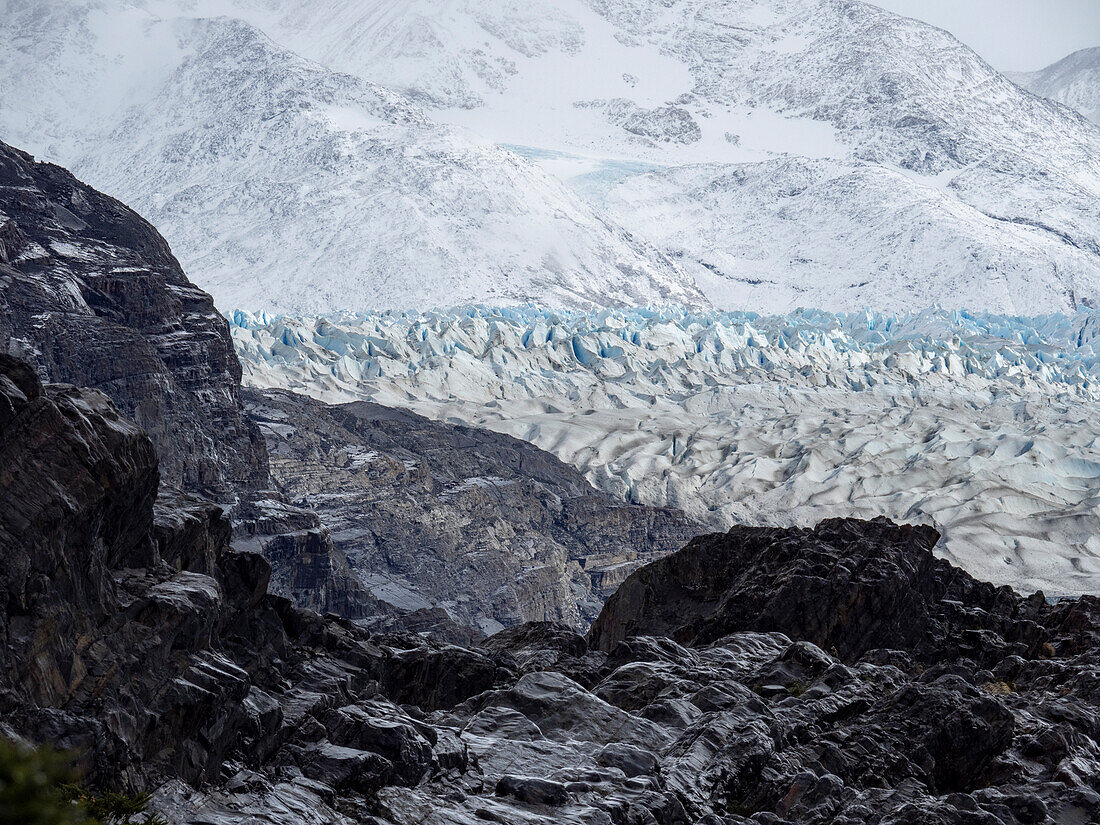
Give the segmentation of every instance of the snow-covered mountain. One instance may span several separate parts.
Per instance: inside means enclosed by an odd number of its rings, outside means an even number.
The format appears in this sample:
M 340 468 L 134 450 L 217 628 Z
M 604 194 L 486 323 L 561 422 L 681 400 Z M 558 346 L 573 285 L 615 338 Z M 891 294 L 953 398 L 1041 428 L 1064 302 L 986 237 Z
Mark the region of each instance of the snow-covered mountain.
M 617 184 L 606 197 L 609 210 L 637 231 L 668 249 L 697 279 L 717 305 L 728 307 L 926 307 L 934 305 L 978 307 L 1004 312 L 1071 306 L 1095 294 L 1097 255 L 1043 229 L 993 218 L 963 202 L 955 191 L 931 179 L 876 164 L 788 157 L 759 163 L 689 165 L 633 176 Z
M 1100 124 L 1100 46 L 1077 51 L 1045 68 L 1034 72 L 1013 73 L 1009 76 L 1018 83 L 1036 94 L 1056 101 L 1076 110 L 1095 123 Z
M 134 6 L 15 3 L 1 23 L 19 47 L 0 50 L 0 71 L 15 82 L 14 94 L 4 94 L 0 131 L 49 156 L 67 161 L 98 186 L 132 204 L 164 231 L 187 270 L 213 293 L 219 305 L 296 311 L 437 305 L 461 299 L 577 306 L 705 302 L 693 284 L 664 253 L 613 224 L 551 175 L 517 155 L 461 130 L 435 123 L 407 99 L 360 78 L 331 71 L 274 43 L 256 27 L 232 17 L 190 17 L 164 3 Z
M 291 388 L 329 402 L 367 399 L 452 422 L 474 424 L 525 439 L 583 471 L 594 485 L 631 501 L 674 506 L 719 529 L 734 523 L 804 524 L 835 516 L 887 516 L 904 522 L 934 524 L 944 535 L 936 550 L 977 575 L 1026 591 L 1042 588 L 1049 594 L 1097 592 L 1100 574 L 1100 312 L 1028 318 L 933 311 L 894 316 L 806 311 L 771 318 L 739 313 L 640 312 L 558 313 L 481 307 L 447 313 L 264 319 L 236 312 L 230 322 L 248 385 Z
M 466 0 L 310 4 L 307 12 L 296 0 L 272 0 L 247 12 L 303 53 L 345 71 L 371 77 L 424 103 L 441 120 L 464 125 L 545 165 L 634 232 L 668 247 L 721 306 L 776 310 L 810 304 L 832 307 L 950 305 L 1024 312 L 1068 308 L 1100 299 L 1100 130 L 1023 91 L 946 32 L 854 0 L 541 0 L 534 2 Z
M 778 311 L 798 306 L 902 308 L 935 303 L 1017 312 L 1070 309 L 1100 302 L 1100 128 L 1015 85 L 945 31 L 851 0 L 130 0 L 2 0 L 0 67 L 12 88 L 0 101 L 0 134 L 68 164 L 96 185 L 130 202 L 163 229 L 187 268 L 224 306 L 329 309 L 533 300 L 565 306 L 701 301 L 695 282 L 720 306 Z

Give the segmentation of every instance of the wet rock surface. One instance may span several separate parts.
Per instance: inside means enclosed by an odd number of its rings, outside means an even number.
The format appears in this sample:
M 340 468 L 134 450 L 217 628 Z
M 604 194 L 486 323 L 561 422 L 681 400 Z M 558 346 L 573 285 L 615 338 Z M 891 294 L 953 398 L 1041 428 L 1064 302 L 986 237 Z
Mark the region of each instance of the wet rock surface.
M 151 437 L 161 457 L 161 473 L 168 483 L 225 497 L 238 490 L 265 486 L 267 478 L 263 439 L 242 411 L 238 391 L 242 372 L 224 320 L 215 309 L 211 297 L 189 282 L 163 238 L 150 224 L 119 202 L 83 184 L 61 167 L 35 161 L 31 156 L 0 142 L 0 350 L 32 362 L 41 379 L 100 389 Z
M 432 421 L 415 414 L 364 402 L 330 406 L 286 391 L 242 391 L 249 414 L 258 422 L 266 438 L 273 476 L 293 506 L 315 512 L 319 524 L 288 535 L 265 537 L 271 526 L 258 528 L 250 544 L 272 560 L 278 590 L 304 606 L 355 617 L 441 610 L 455 622 L 486 634 L 530 620 L 551 620 L 586 628 L 621 581 L 641 564 L 681 547 L 699 528 L 676 509 L 626 505 L 591 487 L 580 472 L 526 442 L 490 431 Z M 270 522 L 280 522 L 277 503 L 266 502 Z
M 252 772 L 261 767 L 298 779 L 331 784 L 299 787 L 302 794 L 351 789 L 362 794 L 390 784 L 415 782 L 465 753 L 447 738 L 438 760 L 433 749 L 441 737 L 388 699 L 383 686 L 413 706 L 460 702 L 482 688 L 474 675 L 491 682 L 509 674 L 509 657 L 430 645 L 418 636 L 373 637 L 347 620 L 324 619 L 267 592 L 272 567 L 261 555 L 232 548 L 230 524 L 217 506 L 170 489 L 158 499 L 158 461 L 153 442 L 99 391 L 41 384 L 30 364 L 0 354 L 0 464 L 5 503 L 0 519 L 4 563 L 0 575 L 0 705 L 5 733 L 83 753 L 88 780 L 96 784 L 150 790 L 172 778 L 196 786 L 259 787 L 269 780 Z
M 740 529 L 704 537 L 632 574 L 605 607 L 587 639 L 561 623 L 526 623 L 475 644 L 431 643 L 416 633 L 370 633 L 350 620 L 315 614 L 267 592 L 271 568 L 262 556 L 230 547 L 230 526 L 217 508 L 172 492 L 157 498 L 157 458 L 151 442 L 98 392 L 40 384 L 25 363 L 0 358 L 0 454 L 8 505 L 0 514 L 0 538 L 5 549 L 0 705 L 5 733 L 79 750 L 95 783 L 154 790 L 154 806 L 172 823 L 483 823 L 971 823 L 1089 823 L 1100 819 L 1099 602 L 1091 597 L 1054 603 L 986 585 L 930 555 L 935 533 L 888 522 L 830 521 L 810 530 Z

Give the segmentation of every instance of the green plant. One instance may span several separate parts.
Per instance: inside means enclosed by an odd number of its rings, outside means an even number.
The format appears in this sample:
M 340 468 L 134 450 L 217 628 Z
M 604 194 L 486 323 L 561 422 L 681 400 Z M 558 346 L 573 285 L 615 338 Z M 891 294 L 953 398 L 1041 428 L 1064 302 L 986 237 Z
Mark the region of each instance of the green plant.
M 76 778 L 71 761 L 55 751 L 45 748 L 28 748 L 0 738 L 0 825 L 93 825 L 84 807 L 73 801 L 64 788 Z
M 798 697 L 804 694 L 808 690 L 809 686 L 805 681 L 797 680 L 791 683 L 788 687 L 788 691 L 791 696 Z
M 103 825 L 167 825 L 166 821 L 157 814 L 150 814 L 146 812 L 150 798 L 150 794 L 127 794 L 109 791 L 99 794 L 95 794 L 77 785 L 67 785 L 65 790 L 73 801 L 81 806 L 92 820 Z
M 20 745 L 0 737 L 0 825 L 168 825 L 163 818 L 147 811 L 149 794 L 128 794 L 110 791 L 95 793 L 80 785 L 71 757 L 47 747 L 33 748 Z

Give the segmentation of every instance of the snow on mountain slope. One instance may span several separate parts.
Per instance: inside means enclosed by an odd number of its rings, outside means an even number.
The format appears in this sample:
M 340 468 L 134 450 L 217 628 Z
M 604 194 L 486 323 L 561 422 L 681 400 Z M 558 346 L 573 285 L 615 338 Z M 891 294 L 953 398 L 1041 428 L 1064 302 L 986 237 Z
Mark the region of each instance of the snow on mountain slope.
M 1008 76 L 1020 85 L 1038 95 L 1061 103 L 1078 112 L 1095 123 L 1100 124 L 1100 47 L 1080 50 L 1037 72 L 1013 73 Z
M 610 188 L 605 197 L 610 211 L 679 258 L 718 306 L 791 308 L 808 306 L 832 309 L 865 305 L 883 308 L 927 307 L 936 304 L 977 307 L 999 312 L 1026 313 L 1036 307 L 1075 306 L 1080 299 L 1100 294 L 1100 276 L 1094 255 L 1037 228 L 996 220 L 965 204 L 932 179 L 875 165 L 785 157 L 764 163 L 691 165 L 630 176 Z
M 516 155 L 456 129 L 437 125 L 406 99 L 357 77 L 336 73 L 278 46 L 250 24 L 232 18 L 189 18 L 169 4 L 149 4 L 146 8 L 64 4 L 29 7 L 18 4 L 0 25 L 18 36 L 19 48 L 0 51 L 0 71 L 16 80 L 16 89 L 0 112 L 0 130 L 36 150 L 62 159 L 98 186 L 134 206 L 162 230 L 188 271 L 223 305 L 291 311 L 427 306 L 459 300 L 538 301 L 558 307 L 705 301 L 692 283 L 662 252 L 611 223 L 553 177 Z M 140 71 L 150 50 L 159 52 L 145 76 Z
M 524 300 L 569 306 L 698 300 L 690 274 L 723 306 L 781 311 L 812 301 L 830 308 L 913 307 L 915 301 L 1023 312 L 1067 310 L 1100 302 L 1100 128 L 1020 89 L 945 32 L 854 0 L 134 0 L 45 0 L 36 4 L 4 0 L 0 29 L 11 46 L 0 51 L 0 67 L 12 90 L 0 100 L 0 130 L 128 200 L 162 227 L 188 268 L 223 304 L 298 310 Z M 419 119 L 392 121 L 372 109 L 382 86 L 403 97 Z
M 331 66 L 377 80 L 424 102 L 438 119 L 462 125 L 534 157 L 598 203 L 610 194 L 616 219 L 636 233 L 663 242 L 675 235 L 673 247 L 689 264 L 718 266 L 723 275 L 700 276 L 711 297 L 724 305 L 779 310 L 799 305 L 799 295 L 828 295 L 830 307 L 854 307 L 920 293 L 952 306 L 985 306 L 1011 311 L 1066 309 L 1100 300 L 1100 130 L 1023 91 L 944 31 L 853 0 L 541 0 L 463 0 L 304 4 L 299 0 L 236 0 L 234 7 L 295 48 Z M 848 164 L 844 214 L 836 215 L 831 198 L 802 208 L 795 238 L 784 203 L 765 187 L 732 190 L 717 200 L 740 201 L 732 213 L 697 207 L 655 233 L 650 206 L 657 200 L 683 198 L 681 169 L 632 182 L 630 165 L 738 164 L 725 173 L 764 179 L 775 166 L 749 171 L 743 164 L 768 162 L 781 154 Z M 884 237 L 906 237 L 911 254 L 866 242 L 856 251 L 837 240 L 862 230 L 851 218 L 873 213 Z M 762 279 L 759 258 L 742 256 L 755 239 L 770 244 L 772 272 Z M 732 215 L 753 215 L 754 230 L 737 231 Z M 931 231 L 911 227 L 915 206 Z M 775 289 L 745 290 L 745 281 L 775 284 Z M 835 178 L 835 167 L 823 166 L 816 176 Z M 631 194 L 637 186 L 649 194 L 639 200 Z
M 248 384 L 287 387 L 329 401 L 365 398 L 445 420 L 480 425 L 526 439 L 584 471 L 595 485 L 633 501 L 677 507 L 720 528 L 733 522 L 803 524 L 833 515 L 886 516 L 906 521 L 933 523 L 945 534 L 938 550 L 973 573 L 1026 590 L 1041 588 L 1053 594 L 1096 592 L 1100 580 L 1100 314 L 1088 312 L 1031 319 L 928 311 L 906 316 L 836 315 L 813 311 L 778 317 L 674 311 L 650 312 L 550 313 L 478 307 L 450 314 L 259 318 L 236 312 L 230 323 Z

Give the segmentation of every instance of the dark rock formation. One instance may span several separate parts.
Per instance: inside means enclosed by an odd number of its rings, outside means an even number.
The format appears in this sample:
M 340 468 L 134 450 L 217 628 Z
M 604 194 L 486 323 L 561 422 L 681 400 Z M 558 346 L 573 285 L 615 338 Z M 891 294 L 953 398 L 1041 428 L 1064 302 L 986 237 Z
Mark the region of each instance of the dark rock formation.
M 154 790 L 153 807 L 174 823 L 277 822 L 281 825 L 475 823 L 674 825 L 919 825 L 1021 825 L 1100 822 L 1100 601 L 1092 597 L 1052 604 L 986 585 L 930 555 L 934 533 L 884 522 L 831 521 L 811 530 L 739 529 L 704 538 L 632 574 L 606 606 L 588 641 L 565 625 L 542 622 L 513 627 L 475 647 L 430 643 L 415 633 L 372 634 L 347 619 L 320 616 L 266 592 L 272 568 L 261 555 L 230 548 L 230 526 L 217 507 L 174 492 L 157 499 L 157 462 L 152 443 L 98 392 L 40 384 L 29 366 L 4 356 L 0 361 L 0 549 L 0 732 L 79 751 L 93 783 Z
M 100 392 L 61 385 L 42 386 L 30 365 L 0 354 L 0 477 L 5 505 L 0 511 L 0 604 L 0 709 L 7 732 L 85 754 L 89 779 L 98 784 L 153 789 L 169 778 L 202 785 L 266 765 L 329 783 L 331 788 L 369 792 L 387 784 L 414 783 L 465 753 L 448 739 L 440 756 L 433 750 L 440 737 L 387 699 L 380 686 L 391 685 L 399 700 L 431 708 L 460 702 L 489 682 L 509 677 L 510 659 L 454 648 L 431 647 L 418 637 L 388 637 L 384 648 L 351 623 L 324 620 L 266 592 L 272 568 L 262 556 L 230 548 L 230 525 L 215 505 L 173 492 L 157 501 L 158 463 L 153 443 Z
M 403 612 L 443 607 L 457 623 L 471 625 L 487 633 L 528 620 L 555 620 L 586 628 L 606 599 L 632 569 L 682 546 L 698 529 L 678 511 L 622 504 L 593 489 L 578 471 L 526 442 L 489 431 L 432 421 L 408 412 L 361 402 L 333 407 L 289 392 L 244 390 L 246 405 L 267 439 L 273 477 L 295 505 L 316 512 L 328 533 L 313 528 L 290 536 L 264 538 L 265 528 L 257 527 L 248 538 L 273 562 L 277 589 L 305 606 L 352 616 L 368 616 L 354 584 L 348 584 L 344 566 L 378 599 Z M 257 523 L 257 515 L 234 511 L 233 519 Z M 273 512 L 266 522 L 281 520 Z
M 349 618 L 397 617 L 400 613 L 375 597 L 352 572 L 343 553 L 334 546 L 329 532 L 314 511 L 292 505 L 281 494 L 266 492 L 239 500 L 229 513 L 234 525 L 232 542 L 236 548 L 262 553 L 272 566 L 271 592 L 288 597 L 298 606 L 321 613 L 332 613 Z
M 76 180 L 69 172 L 0 143 L 0 350 L 32 362 L 43 380 L 60 381 L 100 389 L 152 437 L 161 458 L 161 472 L 168 483 L 223 495 L 235 488 L 263 487 L 267 479 L 263 440 L 241 409 L 238 393 L 241 372 L 224 319 L 216 312 L 211 298 L 188 281 L 163 238 L 131 209 Z
M 930 527 L 898 526 L 882 518 L 869 522 L 847 519 L 828 519 L 812 529 L 734 527 L 728 533 L 700 536 L 680 551 L 650 565 L 631 576 L 606 605 L 591 631 L 592 644 L 606 652 L 629 635 L 665 635 L 687 645 L 707 644 L 737 630 L 780 631 L 796 639 L 810 641 L 846 661 L 854 661 L 876 647 L 903 650 L 924 664 L 966 656 L 990 665 L 1011 654 L 1035 657 L 1051 639 L 1038 622 L 1050 612 L 1041 593 L 1023 600 L 1010 589 L 980 582 L 931 553 L 940 535 Z

